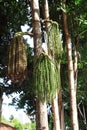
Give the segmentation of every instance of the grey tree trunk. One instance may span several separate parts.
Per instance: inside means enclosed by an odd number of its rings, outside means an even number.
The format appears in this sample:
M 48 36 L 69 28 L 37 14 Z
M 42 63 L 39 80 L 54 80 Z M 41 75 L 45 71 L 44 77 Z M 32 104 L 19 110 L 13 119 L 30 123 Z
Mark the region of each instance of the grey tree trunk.
M 64 107 L 62 98 L 62 94 L 61 81 L 61 74 L 60 77 L 60 82 L 59 80 L 60 84 L 58 94 L 58 100 L 59 114 L 60 124 L 60 128 L 61 130 L 65 130 L 64 116 Z M 58 61 L 58 67 L 60 71 L 60 61 Z
M 60 130 L 60 123 L 59 114 L 59 110 L 58 106 L 59 108 L 58 99 L 58 95 L 56 91 L 56 96 L 54 100 L 53 98 L 52 106 L 53 112 L 54 126 L 54 130 Z M 44 19 L 47 20 L 49 20 L 50 15 L 49 17 L 49 11 L 48 0 L 44 0 Z M 48 30 L 50 25 L 51 24 L 47 21 L 46 20 L 45 25 L 46 32 L 48 32 Z M 48 36 L 46 36 L 47 40 L 48 42 Z M 48 45 L 47 44 L 47 46 L 48 46 Z
M 54 130 L 60 130 L 60 125 L 59 112 L 58 99 L 58 93 L 56 93 L 56 96 L 54 100 L 53 98 L 52 107 L 53 112 L 54 126 Z
M 37 59 L 42 52 L 42 43 L 41 28 L 40 20 L 39 9 L 39 1 L 37 0 L 33 0 L 31 1 L 32 7 L 32 11 L 33 25 L 34 42 L 34 52 L 35 58 L 34 56 L 34 61 L 35 63 Z M 46 99 L 43 103 L 40 99 L 37 98 L 36 105 L 36 130 L 41 130 L 45 129 L 43 130 L 48 130 L 48 121 L 47 112 Z
M 2 100 L 3 102 L 2 95 L 3 95 L 1 89 L 0 90 L 0 123 L 1 121 L 2 109 Z
M 63 22 L 65 35 L 66 41 L 67 52 L 68 58 L 68 72 L 69 80 L 70 92 L 70 96 L 71 110 L 71 120 L 72 130 L 79 130 L 78 120 L 77 109 L 76 95 L 76 91 L 74 83 L 74 71 L 73 66 L 72 53 L 72 49 L 71 38 L 69 33 L 67 20 L 67 16 L 66 12 L 63 12 Z M 65 5 L 63 5 L 64 10 L 66 10 L 66 9 Z M 64 0 L 64 2 L 65 4 L 66 0 Z
M 49 20 L 50 15 L 49 17 L 49 11 L 48 0 L 45 0 L 43 1 L 44 5 L 44 11 L 43 9 L 44 13 L 44 19 L 47 20 Z M 48 31 L 49 27 L 49 23 L 50 22 L 46 21 L 45 24 L 46 31 Z
M 77 91 L 77 83 L 78 71 L 77 65 L 78 61 L 78 50 L 77 52 L 78 45 L 78 41 L 79 40 L 75 40 L 76 43 L 74 43 L 74 66 L 73 64 L 74 68 L 74 83 L 76 93 Z M 78 37 L 76 38 L 78 39 Z
M 61 87 L 58 94 L 58 100 L 59 108 L 59 112 L 60 124 L 60 128 L 61 130 L 65 130 L 64 115 L 64 107 L 62 97 L 62 92 Z

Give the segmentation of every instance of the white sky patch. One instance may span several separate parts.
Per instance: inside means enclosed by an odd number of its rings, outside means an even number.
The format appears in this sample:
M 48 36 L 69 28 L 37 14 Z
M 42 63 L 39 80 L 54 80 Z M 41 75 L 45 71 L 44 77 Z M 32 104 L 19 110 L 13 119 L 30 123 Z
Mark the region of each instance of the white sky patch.
M 0 78 L 0 82 L 3 83 L 3 78 Z
M 32 38 L 28 35 L 24 35 L 24 38 L 28 40 L 26 41 L 31 45 L 29 46 L 33 48 L 34 46 L 33 42 L 33 38 Z M 29 26 L 25 24 L 26 25 L 22 26 L 21 27 L 22 32 L 27 32 L 27 31 L 29 28 Z
M 3 116 L 8 120 L 10 119 L 8 118 L 12 115 L 15 117 L 13 118 L 17 118 L 21 123 L 25 123 L 28 122 L 29 124 L 30 120 L 28 116 L 27 116 L 23 109 L 16 110 L 14 106 L 11 106 L 7 104 L 11 103 L 12 99 L 11 96 L 7 97 L 8 96 L 3 95 L 3 99 L 2 112 L 2 116 Z M 14 95 L 15 95 L 15 94 L 14 93 Z

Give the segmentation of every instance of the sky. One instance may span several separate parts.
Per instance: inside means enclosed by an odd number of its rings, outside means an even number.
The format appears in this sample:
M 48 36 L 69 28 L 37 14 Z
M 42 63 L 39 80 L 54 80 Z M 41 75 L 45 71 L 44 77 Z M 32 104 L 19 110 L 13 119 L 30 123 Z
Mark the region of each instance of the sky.
M 30 122 L 30 120 L 28 116 L 26 114 L 23 109 L 16 110 L 14 106 L 8 104 L 11 103 L 12 99 L 11 96 L 7 97 L 4 93 L 3 97 L 3 101 L 2 110 L 2 116 L 4 116 L 8 121 L 9 119 L 9 118 L 12 114 L 14 117 L 15 118 L 16 118 L 22 123 Z M 18 95 L 17 94 L 17 96 L 18 96 Z
M 29 37 L 31 36 L 25 35 L 24 38 L 28 40 L 26 41 L 31 45 L 29 46 L 33 48 L 34 44 L 33 46 L 33 38 Z M 22 32 L 27 32 L 27 30 L 29 27 L 29 26 L 25 24 L 26 25 L 22 26 L 21 27 Z

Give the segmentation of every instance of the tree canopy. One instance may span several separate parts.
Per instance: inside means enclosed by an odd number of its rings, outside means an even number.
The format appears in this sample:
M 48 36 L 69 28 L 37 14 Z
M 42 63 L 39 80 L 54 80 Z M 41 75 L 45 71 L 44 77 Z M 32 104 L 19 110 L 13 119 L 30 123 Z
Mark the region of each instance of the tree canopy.
M 33 49 L 31 49 L 28 44 L 28 48 L 27 50 L 28 62 L 28 72 L 27 77 L 23 84 L 21 85 L 21 89 L 13 84 L 9 84 L 6 75 L 7 69 L 7 65 L 8 55 L 7 57 L 8 51 L 8 46 L 15 33 L 21 31 L 21 25 L 25 25 L 26 24 L 30 26 L 28 30 L 29 32 L 32 27 L 31 20 L 32 20 L 30 4 L 30 0 L 14 0 L 10 1 L 6 0 L 1 0 L 0 3 L 0 80 L 0 87 L 3 91 L 7 93 L 17 92 L 22 92 L 20 95 L 20 101 L 18 101 L 18 104 L 19 108 L 26 106 L 26 111 L 30 114 L 35 111 L 35 95 L 33 91 L 33 80 L 32 82 L 33 77 L 32 73 L 33 69 Z M 87 98 L 86 93 L 87 89 L 86 87 L 87 81 L 86 76 L 87 58 L 86 54 L 87 42 L 87 35 L 86 37 L 87 31 L 87 10 L 86 1 L 84 0 L 76 0 L 78 1 L 73 0 L 69 1 L 70 0 L 66 0 L 66 2 L 68 18 L 69 29 L 72 41 L 73 48 L 76 41 L 77 39 L 78 41 L 78 53 L 79 57 L 78 68 L 78 84 L 77 93 L 78 109 L 80 120 L 84 122 L 81 123 L 85 126 L 84 119 L 85 117 L 81 115 L 81 111 L 83 111 L 83 106 L 85 109 L 85 115 L 87 115 L 87 109 L 86 111 L 87 104 L 86 102 Z M 66 52 L 65 41 L 62 17 L 62 10 L 65 11 L 62 7 L 62 2 L 57 0 L 48 0 L 49 4 L 50 15 L 50 19 L 54 20 L 59 23 L 59 28 L 62 34 L 62 38 L 64 50 L 63 55 L 61 61 L 61 72 L 63 96 L 64 103 L 65 107 L 65 112 L 66 118 L 65 120 L 69 127 L 69 113 L 70 115 L 69 106 L 69 96 L 68 82 L 67 73 L 67 65 Z M 40 16 L 42 20 L 43 18 L 43 2 L 44 1 L 40 0 Z M 14 87 L 11 89 L 12 85 Z M 72 51 L 73 53 L 73 49 L 72 47 Z M 9 89 L 6 88 L 9 87 Z

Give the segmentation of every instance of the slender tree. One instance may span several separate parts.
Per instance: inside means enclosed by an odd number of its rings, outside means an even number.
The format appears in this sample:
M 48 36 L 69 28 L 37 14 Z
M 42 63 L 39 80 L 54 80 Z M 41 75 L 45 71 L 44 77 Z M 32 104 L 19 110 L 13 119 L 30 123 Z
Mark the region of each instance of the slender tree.
M 60 129 L 63 130 L 65 129 L 64 114 L 64 108 L 62 96 L 62 88 L 60 88 L 58 95 L 58 99 L 59 111 L 60 124 Z
M 2 109 L 2 94 L 3 96 L 2 91 L 0 88 L 0 121 L 1 123 L 1 119 Z
M 35 61 L 34 59 L 35 63 L 36 61 L 41 53 L 42 53 L 42 39 L 41 35 L 42 37 L 41 32 L 41 28 L 40 19 L 39 8 L 39 4 L 38 0 L 33 0 L 31 1 L 32 7 L 32 12 L 33 26 L 34 41 L 34 51 L 35 59 L 34 57 Z M 44 128 L 46 130 L 48 130 L 48 123 L 47 112 L 46 99 L 42 102 L 37 96 L 36 107 L 36 129 L 38 130 L 42 129 L 41 130 Z
M 70 97 L 71 111 L 71 118 L 72 130 L 79 130 L 78 120 L 77 109 L 76 95 L 76 91 L 74 83 L 74 70 L 73 66 L 72 53 L 72 46 L 71 39 L 68 27 L 67 19 L 66 6 L 65 7 L 66 0 L 64 0 L 63 3 L 63 10 L 64 8 L 63 15 L 63 20 L 64 30 L 66 41 L 67 52 L 68 64 L 68 73 L 69 79 L 70 93 Z
M 56 91 L 56 96 L 53 100 L 52 105 L 53 114 L 54 124 L 54 130 L 60 130 L 60 124 L 59 111 L 58 98 L 58 93 Z
M 56 95 L 52 102 L 53 115 L 54 123 L 54 129 L 56 130 L 60 130 L 60 124 L 59 111 L 58 97 L 58 93 L 57 95 L 58 92 L 56 92 Z M 47 33 L 48 34 L 48 32 L 50 24 L 49 21 L 50 20 L 49 11 L 48 0 L 44 0 L 44 19 L 46 20 L 45 24 L 45 28 Z M 48 42 L 48 35 L 47 36 L 46 35 L 47 40 L 46 41 Z M 60 66 L 60 63 L 57 64 Z M 48 47 L 48 45 L 46 46 Z M 50 49 L 48 49 L 48 50 L 49 50 Z M 48 51 L 48 53 L 49 53 L 49 52 Z M 60 69 L 60 68 L 59 67 L 59 69 Z

